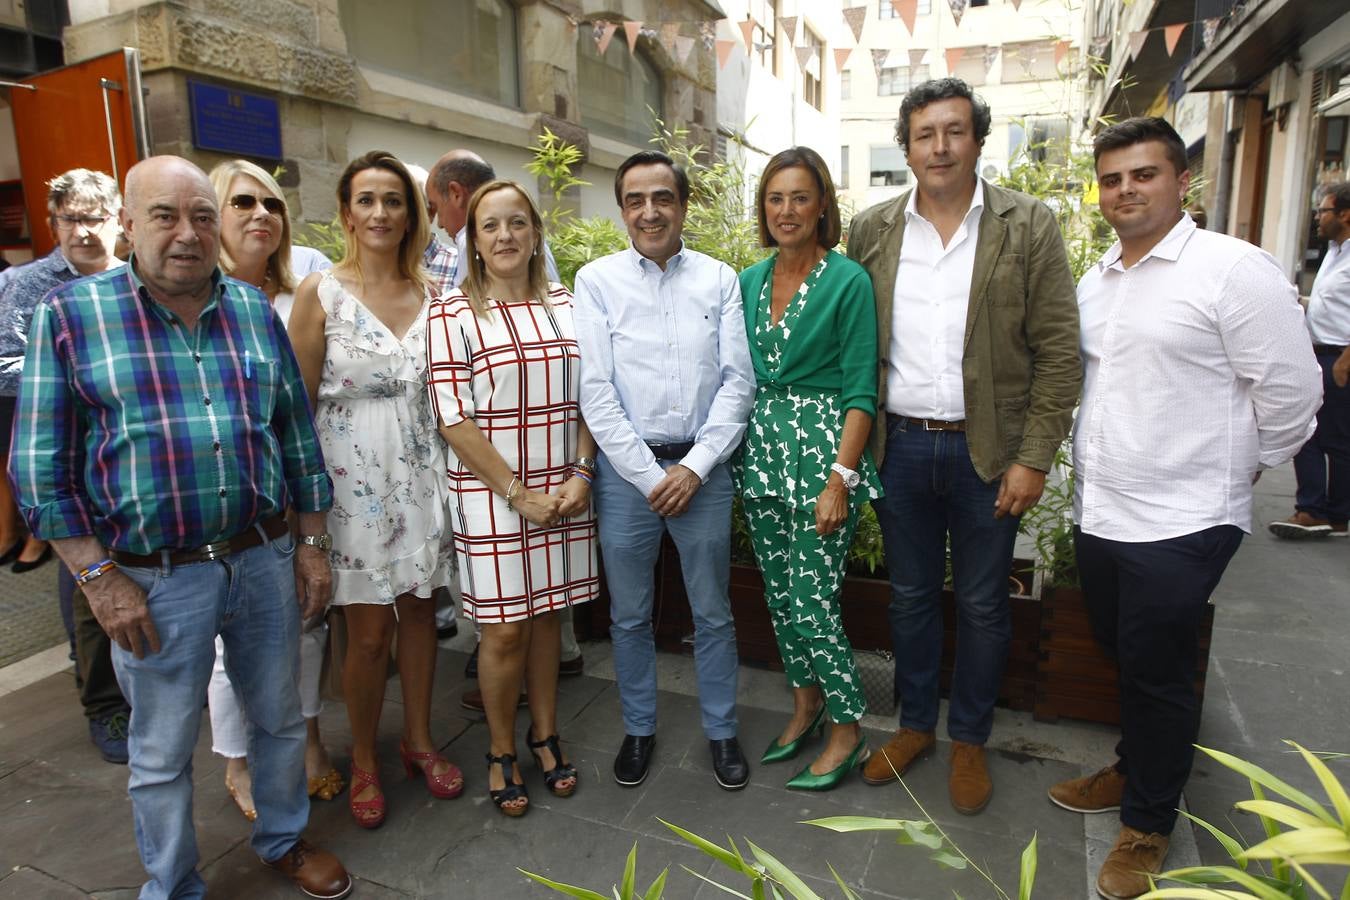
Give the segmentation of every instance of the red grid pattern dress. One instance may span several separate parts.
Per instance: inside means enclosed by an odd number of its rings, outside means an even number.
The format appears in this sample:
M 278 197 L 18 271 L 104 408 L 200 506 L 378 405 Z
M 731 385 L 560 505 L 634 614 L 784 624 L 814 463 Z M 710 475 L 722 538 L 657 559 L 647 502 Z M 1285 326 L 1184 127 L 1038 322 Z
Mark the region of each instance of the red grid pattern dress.
M 428 325 L 428 388 L 438 422 L 449 427 L 470 418 L 529 490 L 553 493 L 563 484 L 577 455 L 579 352 L 574 330 L 572 296 L 562 285 L 553 284 L 548 303 L 488 301 L 490 317 L 477 317 L 463 292 L 454 291 L 432 304 Z M 449 503 L 465 615 L 485 624 L 517 621 L 593 599 L 599 587 L 595 547 L 596 528 L 592 510 L 549 527 L 534 526 L 485 486 L 450 449 L 448 453 Z

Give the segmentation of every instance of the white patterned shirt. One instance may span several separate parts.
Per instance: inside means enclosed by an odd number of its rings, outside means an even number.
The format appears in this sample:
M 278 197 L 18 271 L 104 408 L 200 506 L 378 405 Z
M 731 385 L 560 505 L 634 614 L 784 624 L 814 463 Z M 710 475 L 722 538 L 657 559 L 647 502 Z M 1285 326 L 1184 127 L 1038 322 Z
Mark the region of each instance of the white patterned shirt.
M 1349 241 L 1331 241 L 1313 284 L 1307 310 L 1307 324 L 1314 343 L 1344 347 L 1350 344 L 1350 250 Z
M 1084 276 L 1078 288 L 1085 379 L 1073 446 L 1075 477 L 1074 519 L 1086 533 L 1111 540 L 1134 542 L 1163 540 L 1230 523 L 1250 532 L 1253 474 L 1291 459 L 1313 432 L 1322 394 L 1322 375 L 1310 348 L 1295 290 L 1269 254 L 1237 238 L 1197 229 L 1191 217 L 1183 215 L 1174 228 L 1131 268 L 1123 268 L 1119 242 Z

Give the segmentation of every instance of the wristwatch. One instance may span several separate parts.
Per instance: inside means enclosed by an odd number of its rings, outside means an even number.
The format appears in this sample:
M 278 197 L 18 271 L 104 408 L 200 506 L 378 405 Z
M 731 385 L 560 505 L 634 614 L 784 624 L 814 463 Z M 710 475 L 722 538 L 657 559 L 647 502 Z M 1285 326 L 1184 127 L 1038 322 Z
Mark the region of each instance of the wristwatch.
M 313 535 L 301 535 L 298 539 L 299 543 L 316 547 L 323 551 L 330 551 L 332 547 L 332 539 L 331 534 L 327 533 Z
M 840 475 L 847 490 L 850 495 L 854 492 L 860 482 L 860 475 L 855 471 L 846 467 L 836 461 L 831 466 L 831 471 Z

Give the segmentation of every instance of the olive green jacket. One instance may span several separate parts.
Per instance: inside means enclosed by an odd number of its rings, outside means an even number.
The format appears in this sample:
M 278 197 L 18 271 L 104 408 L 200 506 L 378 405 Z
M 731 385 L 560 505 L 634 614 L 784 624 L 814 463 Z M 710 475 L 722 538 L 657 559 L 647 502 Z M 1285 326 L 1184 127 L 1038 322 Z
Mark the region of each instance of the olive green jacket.
M 1069 430 L 1081 387 L 1082 369 L 1079 352 L 1079 323 L 1075 286 L 1055 216 L 1043 203 L 1027 195 L 984 182 L 984 210 L 980 220 L 965 331 L 963 359 L 963 382 L 968 448 L 975 470 L 987 483 L 996 479 L 1014 462 L 1047 472 Z M 878 467 L 884 458 L 886 393 L 894 290 L 910 191 L 896 198 L 869 208 L 852 219 L 847 255 L 862 264 L 872 278 L 878 321 L 879 359 L 878 426 L 873 428 L 871 446 Z

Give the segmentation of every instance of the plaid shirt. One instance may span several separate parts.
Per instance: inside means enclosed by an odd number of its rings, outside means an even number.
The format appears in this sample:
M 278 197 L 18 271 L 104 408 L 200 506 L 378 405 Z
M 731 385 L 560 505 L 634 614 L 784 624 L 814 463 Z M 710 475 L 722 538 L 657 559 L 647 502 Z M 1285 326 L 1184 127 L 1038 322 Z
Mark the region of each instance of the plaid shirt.
M 433 235 L 424 253 L 424 265 L 432 285 L 434 296 L 438 297 L 444 295 L 456 286 L 456 276 L 458 251 L 454 245 L 445 245 Z
M 144 555 L 158 550 L 191 548 L 231 537 L 291 504 L 299 511 L 324 511 L 332 505 L 332 493 L 300 372 L 282 324 L 260 291 L 215 272 L 212 294 L 192 331 L 152 297 L 133 271 L 134 263 L 61 286 L 39 304 L 33 319 L 17 408 L 10 468 L 18 502 L 32 531 L 46 540 L 94 534 L 106 547 Z

